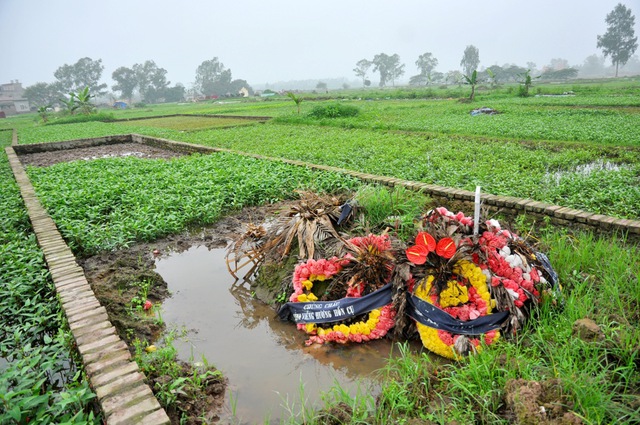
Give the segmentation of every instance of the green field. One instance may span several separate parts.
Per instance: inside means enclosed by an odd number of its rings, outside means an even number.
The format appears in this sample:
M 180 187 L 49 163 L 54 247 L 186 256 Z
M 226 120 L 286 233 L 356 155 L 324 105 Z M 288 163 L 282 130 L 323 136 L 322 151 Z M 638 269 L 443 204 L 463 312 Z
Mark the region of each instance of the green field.
M 208 118 L 179 119 L 180 124 L 167 124 L 166 118 L 109 123 L 95 122 L 45 126 L 32 114 L 2 120 L 0 128 L 18 128 L 19 143 L 36 143 L 132 133 L 341 167 L 370 173 L 471 190 L 480 184 L 484 192 L 527 198 L 624 218 L 640 219 L 640 78 L 569 85 L 540 85 L 538 94 L 561 94 L 571 89 L 573 96 L 518 98 L 506 88 L 498 90 L 481 89 L 474 103 L 458 101 L 468 88 L 411 90 L 407 89 L 335 92 L 335 99 L 303 100 L 300 115 L 292 101 L 284 99 L 223 104 L 156 105 L 113 113 L 117 119 L 182 114 L 273 116 L 274 120 L 229 128 L 200 127 Z M 587 423 L 636 423 L 640 415 L 640 251 L 637 245 L 619 238 L 552 227 L 533 227 L 527 217 L 519 218 L 519 231 L 528 233 L 549 256 L 565 288 L 565 307 L 543 306 L 535 323 L 513 343 L 503 343 L 461 363 L 441 364 L 410 352 L 390 363 L 381 399 L 353 398 L 336 389 L 327 399 L 329 404 L 343 402 L 353 410 L 352 423 L 409 423 L 410 419 L 443 423 L 509 423 L 521 418 L 504 417 L 506 386 L 509 379 L 523 379 L 557 385 L 565 408 Z M 207 224 L 243 206 L 272 202 L 292 195 L 295 188 L 332 191 L 358 188 L 359 182 L 339 174 L 313 172 L 300 168 L 226 153 L 185 157 L 168 161 L 116 158 L 27 169 L 41 200 L 76 253 L 83 255 L 122 247 L 181 231 L 193 224 Z M 0 292 L 5 294 L 0 305 L 0 356 L 8 360 L 7 366 L 0 363 L 0 424 L 14 417 L 46 418 L 52 422 L 86 423 L 94 420 L 87 411 L 91 393 L 79 374 L 62 392 L 40 371 L 56 359 L 68 357 L 65 341 L 69 339 L 53 290 L 3 152 L 0 165 L 3 239 L 0 251 Z M 341 103 L 358 107 L 359 115 L 348 118 L 311 118 L 308 113 L 315 107 Z M 587 316 L 602 328 L 604 339 L 592 344 L 572 335 L 573 322 Z M 499 110 L 499 115 L 471 116 L 470 110 L 484 106 Z M 11 131 L 0 131 L 3 147 L 11 143 Z M 25 381 L 14 384 L 19 373 Z
M 169 116 L 165 117 L 142 119 L 137 119 L 134 123 L 141 126 L 159 128 L 164 128 L 182 131 L 195 131 L 215 128 L 240 126 L 254 124 L 255 121 L 245 119 L 213 117 L 193 116 Z M 124 125 L 132 125 L 129 121 L 119 122 Z

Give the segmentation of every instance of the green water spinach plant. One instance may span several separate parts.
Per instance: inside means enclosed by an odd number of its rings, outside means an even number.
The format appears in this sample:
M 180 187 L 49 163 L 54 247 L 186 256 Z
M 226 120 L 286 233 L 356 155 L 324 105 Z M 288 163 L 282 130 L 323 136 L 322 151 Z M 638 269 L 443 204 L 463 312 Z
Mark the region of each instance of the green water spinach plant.
M 269 203 L 296 196 L 295 189 L 308 189 L 321 192 L 332 192 L 355 188 L 360 184 L 356 179 L 337 173 L 321 172 L 285 164 L 218 152 L 213 155 L 195 155 L 167 161 L 132 158 L 119 158 L 61 164 L 45 168 L 30 168 L 28 172 L 39 195 L 70 245 L 76 252 L 86 255 L 102 250 L 128 246 L 134 241 L 150 241 L 167 234 L 179 232 L 194 224 L 210 224 L 223 214 L 245 206 Z
M 328 165 L 376 174 L 471 190 L 480 185 L 486 193 L 527 198 L 550 203 L 560 202 L 563 206 L 585 209 L 591 212 L 637 219 L 640 208 L 640 181 L 638 175 L 640 151 L 623 149 L 536 142 L 521 143 L 515 140 L 495 140 L 464 136 L 404 134 L 358 129 L 347 130 L 303 125 L 270 124 L 242 129 L 231 129 L 186 136 L 185 141 L 255 153 Z M 567 177 L 550 183 L 549 177 L 558 171 L 582 181 L 580 193 L 585 197 L 625 193 L 623 202 L 618 194 L 611 198 L 619 201 L 611 203 L 584 202 L 576 197 L 559 197 L 557 193 L 566 193 L 576 184 L 574 179 Z M 593 163 L 608 157 L 619 166 L 592 173 L 580 173 L 575 170 L 581 165 Z
M 101 424 L 101 416 L 94 413 L 95 395 L 91 389 L 73 353 L 73 339 L 69 331 L 55 294 L 55 290 L 34 236 L 6 156 L 3 149 L 0 158 L 0 233 L 0 320 L 0 356 L 3 360 L 0 370 L 0 423 L 46 423 Z M 0 148 L 10 144 L 10 133 L 8 138 L 0 131 Z

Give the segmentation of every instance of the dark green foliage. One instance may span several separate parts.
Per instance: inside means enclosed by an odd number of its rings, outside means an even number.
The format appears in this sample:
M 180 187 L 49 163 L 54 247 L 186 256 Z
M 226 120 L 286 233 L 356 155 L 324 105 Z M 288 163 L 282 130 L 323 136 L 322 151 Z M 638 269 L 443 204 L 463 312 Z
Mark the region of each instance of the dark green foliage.
M 59 117 L 59 118 L 47 121 L 46 125 L 54 125 L 65 124 L 78 123 L 89 122 L 93 121 L 108 122 L 115 121 L 116 119 L 113 113 L 107 112 L 98 112 L 100 113 L 81 115 L 74 115 Z
M 358 187 L 357 179 L 335 173 L 319 172 L 278 162 L 266 161 L 225 153 L 209 155 L 195 155 L 175 159 L 171 161 L 142 159 L 130 157 L 58 164 L 47 168 L 29 168 L 29 174 L 39 196 L 73 250 L 84 255 L 128 246 L 136 241 L 150 241 L 165 235 L 178 232 L 193 224 L 211 224 L 223 214 L 250 205 L 258 205 L 295 197 L 295 189 L 306 189 L 322 192 L 331 192 Z
M 348 105 L 340 103 L 333 103 L 326 105 L 319 105 L 313 108 L 309 115 L 311 117 L 320 119 L 323 118 L 339 118 L 352 117 L 358 115 L 360 111 L 358 107 L 352 105 Z

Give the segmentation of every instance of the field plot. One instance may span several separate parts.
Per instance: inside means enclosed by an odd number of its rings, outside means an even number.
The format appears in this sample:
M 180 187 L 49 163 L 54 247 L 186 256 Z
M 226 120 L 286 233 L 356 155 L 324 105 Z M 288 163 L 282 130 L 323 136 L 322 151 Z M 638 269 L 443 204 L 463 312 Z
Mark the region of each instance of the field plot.
M 194 131 L 206 129 L 252 125 L 256 123 L 256 121 L 248 119 L 212 117 L 196 116 L 189 116 L 182 115 L 178 116 L 174 116 L 153 118 L 136 120 L 134 124 L 149 127 L 153 127 L 170 129 L 184 131 Z M 127 121 L 122 123 L 131 124 Z
M 228 104 L 164 105 L 116 113 L 119 118 L 149 115 L 149 120 L 109 123 L 41 125 L 23 117 L 1 125 L 16 124 L 20 144 L 135 133 L 204 145 L 341 167 L 359 171 L 471 190 L 480 184 L 484 192 L 521 197 L 619 217 L 640 218 L 640 127 L 637 81 L 626 81 L 607 89 L 588 87 L 543 88 L 545 95 L 572 89 L 576 95 L 519 99 L 505 92 L 493 94 L 481 93 L 472 105 L 453 99 L 383 100 L 384 92 L 367 101 L 368 91 L 353 97 L 323 101 L 304 100 L 299 115 L 293 103 L 279 100 Z M 531 323 L 514 342 L 503 341 L 462 362 L 442 363 L 402 345 L 401 354 L 388 362 L 379 396 L 354 395 L 338 387 L 326 397 L 328 408 L 323 412 L 308 410 L 291 411 L 291 423 L 325 424 L 327 417 L 341 417 L 341 423 L 515 423 L 637 423 L 640 416 L 640 318 L 638 310 L 640 287 L 640 253 L 637 245 L 621 238 L 550 226 L 537 227 L 524 215 L 514 221 L 515 230 L 547 253 L 565 290 L 563 303 L 544 303 Z M 177 238 L 184 229 L 220 222 L 246 205 L 264 205 L 295 196 L 295 188 L 325 191 L 358 190 L 362 183 L 336 173 L 315 173 L 307 169 L 225 153 L 167 159 L 111 158 L 27 168 L 38 195 L 76 253 L 85 258 L 96 253 L 118 257 L 118 249 L 145 245 L 147 255 L 160 237 Z M 51 341 L 60 324 L 53 319 L 44 326 L 41 317 L 60 317 L 49 279 L 2 153 L 3 190 L 0 199 L 8 213 L 0 218 L 6 233 L 0 253 L 0 281 L 12 283 L 0 287 L 6 301 L 2 305 L 0 368 L 5 383 L 24 375 L 24 384 L 0 387 L 0 393 L 8 394 L 8 409 L 28 410 L 29 398 L 18 394 L 44 379 L 38 372 L 49 367 L 48 357 L 64 358 L 65 330 Z M 268 115 L 276 118 L 264 124 L 226 128 L 191 125 L 151 116 L 170 113 Z M 309 114 L 317 105 L 347 103 L 359 109 L 359 115 L 348 118 L 314 118 Z M 84 382 L 74 382 L 73 403 L 89 417 L 91 393 Z M 483 106 L 493 107 L 501 113 L 493 116 L 470 116 L 469 110 Z M 52 383 L 47 388 L 45 404 L 55 405 L 60 398 Z M 34 350 L 22 350 L 13 335 L 24 334 Z M 46 413 L 61 422 L 68 411 Z M 0 132 L 0 142 L 10 144 L 10 132 Z M 593 333 L 584 335 L 580 323 L 589 325 Z

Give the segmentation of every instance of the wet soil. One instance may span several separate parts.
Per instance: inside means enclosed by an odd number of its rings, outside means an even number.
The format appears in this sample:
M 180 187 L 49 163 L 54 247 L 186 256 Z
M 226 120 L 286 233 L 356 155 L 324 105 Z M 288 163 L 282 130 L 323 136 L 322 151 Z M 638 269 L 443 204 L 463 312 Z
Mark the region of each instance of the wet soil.
M 114 252 L 107 252 L 94 256 L 78 260 L 97 298 L 107 310 L 110 319 L 120 335 L 128 344 L 131 352 L 135 353 L 135 345 L 146 347 L 161 339 L 165 326 L 153 312 L 153 308 L 145 311 L 144 304 L 148 299 L 155 306 L 170 296 L 165 280 L 155 271 L 155 261 L 166 253 L 182 252 L 195 245 L 204 246 L 210 249 L 226 247 L 230 241 L 235 239 L 244 231 L 249 223 L 260 223 L 283 208 L 285 204 L 274 204 L 262 207 L 246 208 L 235 214 L 223 218 L 214 225 L 206 228 L 195 229 L 149 243 L 143 243 L 128 249 Z M 180 417 L 186 412 L 189 424 L 209 423 L 218 419 L 225 400 L 226 379 L 218 374 L 208 376 L 203 388 L 187 386 L 185 393 L 178 396 L 177 401 L 178 409 L 166 409 L 173 423 L 180 423 Z M 155 391 L 159 388 L 166 387 L 170 377 L 151 372 L 146 374 L 151 388 Z M 176 359 L 182 369 L 185 377 L 194 376 L 194 370 L 192 366 Z M 211 365 L 210 370 L 215 371 Z
M 94 159 L 133 156 L 140 158 L 158 159 L 156 158 L 167 159 L 185 155 L 184 153 L 176 152 L 138 143 L 122 143 L 120 144 L 112 144 L 82 148 L 78 148 L 36 153 L 20 154 L 20 160 L 25 165 L 43 167 L 50 166 L 58 163 L 82 160 L 90 160 Z

